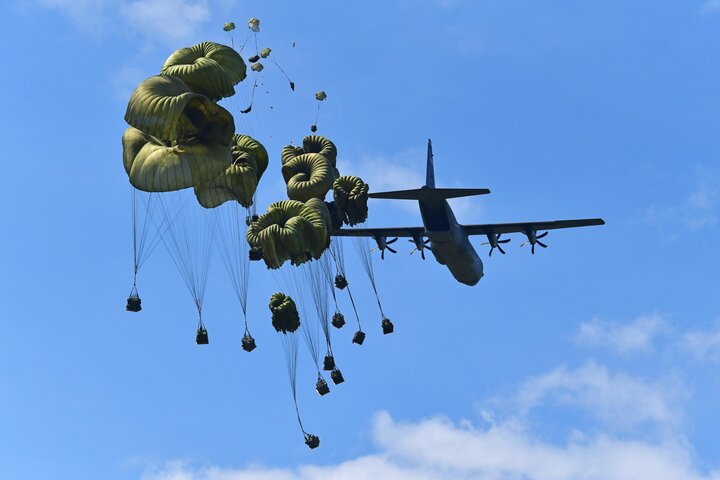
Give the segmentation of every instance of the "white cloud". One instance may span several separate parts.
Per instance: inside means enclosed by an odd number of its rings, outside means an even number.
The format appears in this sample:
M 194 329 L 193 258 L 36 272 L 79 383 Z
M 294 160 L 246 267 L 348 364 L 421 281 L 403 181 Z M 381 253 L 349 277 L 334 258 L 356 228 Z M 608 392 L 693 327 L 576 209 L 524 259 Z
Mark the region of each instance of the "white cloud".
M 174 42 L 192 37 L 210 17 L 210 12 L 206 2 L 202 1 L 178 0 L 136 0 L 120 4 L 119 10 L 121 15 L 130 29 L 141 33 L 148 38 L 158 39 L 169 42 Z
M 716 172 L 710 171 L 702 172 L 703 177 L 697 184 L 694 190 L 689 193 L 680 204 L 661 207 L 652 205 L 646 214 L 646 219 L 649 223 L 663 225 L 674 224 L 689 230 L 694 231 L 706 227 L 717 225 L 720 212 L 720 182 Z
M 703 331 L 698 330 L 687 332 L 682 336 L 681 344 L 697 358 L 703 360 L 708 360 L 720 362 L 720 326 L 714 329 Z
M 210 18 L 210 11 L 206 0 L 120 0 L 116 1 L 104 0 L 36 0 L 40 6 L 57 10 L 69 18 L 82 29 L 94 32 L 101 32 L 111 27 L 116 30 L 127 31 L 142 35 L 145 39 L 171 44 L 192 38 Z
M 661 427 L 662 430 L 673 429 L 682 422 L 679 405 L 684 397 L 678 381 L 670 380 L 652 383 L 645 382 L 623 374 L 610 374 L 606 368 L 591 363 L 575 370 L 559 368 L 542 376 L 529 380 L 521 389 L 515 399 L 521 411 L 526 412 L 545 404 L 575 407 L 585 410 L 598 419 L 608 428 L 634 430 L 641 426 Z
M 93 31 L 99 31 L 105 28 L 108 22 L 108 6 L 113 4 L 107 0 L 38 0 L 39 5 L 59 11 L 68 17 L 83 29 Z
M 586 345 L 607 347 L 624 354 L 640 351 L 647 351 L 652 349 L 654 339 L 668 326 L 662 315 L 656 314 L 641 316 L 629 323 L 615 323 L 598 319 L 581 323 L 579 332 L 575 339 L 577 343 Z
M 444 479 L 473 480 L 522 479 L 550 480 L 591 479 L 605 480 L 636 479 L 671 480 L 720 479 L 718 472 L 702 472 L 694 462 L 694 453 L 675 420 L 681 416 L 676 389 L 668 389 L 663 383 L 649 383 L 621 374 L 611 375 L 603 367 L 589 365 L 573 371 L 559 369 L 526 382 L 512 398 L 521 399 L 517 410 L 502 422 L 489 421 L 477 426 L 466 420 L 455 423 L 441 416 L 413 422 L 397 422 L 386 411 L 376 414 L 373 424 L 373 438 L 377 452 L 342 462 L 323 466 L 309 465 L 280 469 L 254 465 L 242 468 L 194 467 L 173 461 L 160 468 L 148 469 L 141 480 L 350 480 L 439 480 Z M 575 404 L 611 422 L 624 421 L 636 425 L 651 423 L 660 430 L 670 432 L 656 440 L 639 439 L 626 432 L 620 437 L 605 432 L 586 433 L 576 428 L 570 428 L 566 439 L 554 442 L 543 438 L 543 432 L 533 429 L 525 414 L 527 409 L 534 409 L 551 400 Z M 485 420 L 493 417 L 486 413 Z
M 374 439 L 381 452 L 332 465 L 320 466 L 306 465 L 290 469 L 263 468 L 258 466 L 237 469 L 212 467 L 193 468 L 176 462 L 144 473 L 141 480 L 420 480 L 443 480 L 451 478 L 461 480 L 532 479 L 538 480 L 591 479 L 613 480 L 636 479 L 671 480 L 718 479 L 717 474 L 700 472 L 694 464 L 692 452 L 683 442 L 655 443 L 617 439 L 602 435 L 572 438 L 560 445 L 553 445 L 534 438 L 526 429 L 513 423 L 507 423 L 482 429 L 460 426 L 438 417 L 414 423 L 397 423 L 386 413 L 378 413 L 374 423 Z

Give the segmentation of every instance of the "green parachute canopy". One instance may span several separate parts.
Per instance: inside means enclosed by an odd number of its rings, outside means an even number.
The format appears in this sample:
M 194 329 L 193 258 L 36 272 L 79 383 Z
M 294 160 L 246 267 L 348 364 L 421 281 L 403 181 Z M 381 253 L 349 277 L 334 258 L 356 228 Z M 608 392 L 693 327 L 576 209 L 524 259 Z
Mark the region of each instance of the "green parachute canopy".
M 235 200 L 247 209 L 252 205 L 253 197 L 262 174 L 267 166 L 268 159 L 267 152 L 261 144 L 250 136 L 235 134 L 233 140 L 233 144 L 231 148 L 232 156 L 232 163 L 225 172 L 204 185 L 195 187 L 195 194 L 200 204 L 206 208 L 214 208 L 227 201 Z
M 324 202 L 317 199 L 312 199 L 305 203 L 293 200 L 286 200 L 271 204 L 266 213 L 259 216 L 257 220 L 251 223 L 247 233 L 248 243 L 255 249 L 260 249 L 263 253 L 263 258 L 268 268 L 277 269 L 288 259 L 295 265 L 299 265 L 313 258 L 318 259 L 327 247 L 329 242 L 330 214 Z
M 234 142 L 232 146 L 233 152 L 238 151 L 246 152 L 251 155 L 256 165 L 258 180 L 258 182 L 267 168 L 269 161 L 269 157 L 266 149 L 260 142 L 249 136 L 236 134 L 234 137 Z
M 296 305 L 291 297 L 280 292 L 277 292 L 270 297 L 269 308 L 272 314 L 272 324 L 277 332 L 281 332 L 285 334 L 295 332 L 300 326 L 300 320 Z
M 182 48 L 174 52 L 166 61 L 161 70 L 161 75 L 175 76 L 183 80 L 194 92 L 202 94 L 213 100 L 229 97 L 235 94 L 234 86 L 241 81 L 246 78 L 246 66 L 242 58 L 233 48 L 212 42 L 204 42 L 190 47 Z
M 294 158 L 286 163 L 282 166 L 282 174 L 287 186 L 287 194 L 290 199 L 305 202 L 312 198 L 316 198 L 323 199 L 332 186 L 335 177 L 334 170 L 329 160 L 325 157 L 321 155 L 312 153 L 306 153 Z
M 281 164 L 284 165 L 291 160 L 305 153 L 304 149 L 301 147 L 297 147 L 292 145 L 288 145 L 282 148 L 281 155 Z
M 236 27 L 234 23 L 232 22 L 226 22 L 223 27 L 223 30 L 227 32 L 230 31 L 234 30 Z
M 344 223 L 352 226 L 366 221 L 368 213 L 368 185 L 364 183 L 361 178 L 354 176 L 341 176 L 334 181 L 333 188 L 333 192 L 334 202 L 337 208 L 338 212 L 342 217 Z
M 334 143 L 325 137 L 318 135 L 308 135 L 303 140 L 303 149 L 304 153 L 316 153 L 325 156 L 331 163 L 334 168 L 336 165 L 337 149 Z
M 152 76 L 139 84 L 131 95 L 125 115 L 125 119 L 127 123 L 149 135 L 168 141 L 172 141 L 186 137 L 193 137 L 202 142 L 213 142 L 228 146 L 235 129 L 233 116 L 226 110 L 202 94 L 194 93 L 180 78 L 172 76 Z
M 215 142 L 201 143 L 196 141 L 187 143 L 177 142 L 170 144 L 130 126 L 123 135 L 123 164 L 133 186 L 138 189 L 149 192 L 163 192 L 182 189 L 204 184 L 224 172 L 232 162 L 231 150 L 226 146 Z

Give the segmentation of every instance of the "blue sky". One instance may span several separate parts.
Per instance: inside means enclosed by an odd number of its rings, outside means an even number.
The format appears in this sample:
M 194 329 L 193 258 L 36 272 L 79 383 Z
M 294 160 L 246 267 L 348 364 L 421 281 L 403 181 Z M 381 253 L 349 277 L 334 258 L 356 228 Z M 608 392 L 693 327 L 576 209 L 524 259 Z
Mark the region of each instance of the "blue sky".
M 6 338 L 0 351 L 0 468 L 7 479 L 259 480 L 278 479 L 719 478 L 720 314 L 718 307 L 720 184 L 720 95 L 720 1 L 470 1 L 262 2 L 183 0 L 11 0 L 0 6 L 3 64 L 4 115 L 0 116 L 6 181 L 0 193 L 4 216 L 2 298 Z M 283 145 L 302 140 L 314 118 L 316 89 L 329 93 L 320 113 L 319 131 L 337 143 L 342 173 L 361 174 L 374 190 L 417 186 L 423 177 L 425 141 L 432 136 L 439 185 L 491 188 L 493 195 L 454 203 L 460 222 L 471 223 L 604 217 L 606 227 L 550 232 L 549 247 L 532 257 L 516 235 L 504 256 L 483 254 L 486 276 L 475 288 L 457 284 L 439 264 L 409 256 L 410 246 L 375 266 L 383 306 L 397 327 L 393 336 L 382 336 L 372 293 L 351 247 L 346 249 L 368 338 L 361 348 L 350 344 L 351 328 L 334 332 L 335 355 L 348 381 L 322 399 L 313 394 L 311 359 L 301 350 L 298 398 L 306 427 L 323 438 L 319 450 L 307 450 L 295 422 L 280 343 L 270 325 L 266 303 L 277 284 L 262 265 L 252 264 L 249 315 L 260 348 L 248 355 L 240 349 L 240 312 L 219 261 L 211 269 L 204 313 L 212 344 L 196 347 L 194 306 L 168 255 L 159 249 L 139 275 L 144 311 L 136 315 L 123 311 L 133 272 L 129 194 L 120 145 L 128 96 L 139 80 L 156 73 L 172 50 L 207 40 L 230 42 L 221 26 L 228 20 L 239 25 L 234 42 L 244 41 L 244 23 L 252 16 L 262 19 L 260 38 L 298 85 L 293 94 L 277 71 L 268 68 L 252 114 L 236 119 L 238 131 L 259 138 L 271 153 L 271 164 L 259 190 L 259 209 L 284 196 L 278 156 Z M 419 225 L 419 214 L 411 205 L 372 201 L 370 225 Z M 248 84 L 240 87 L 238 107 L 248 98 Z

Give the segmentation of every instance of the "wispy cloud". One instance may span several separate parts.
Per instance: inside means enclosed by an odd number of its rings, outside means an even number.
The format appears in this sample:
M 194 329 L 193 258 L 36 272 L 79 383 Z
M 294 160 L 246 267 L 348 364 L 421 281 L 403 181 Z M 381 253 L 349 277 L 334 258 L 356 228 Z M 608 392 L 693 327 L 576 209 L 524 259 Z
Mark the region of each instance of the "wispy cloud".
M 371 192 L 410 189 L 418 188 L 425 184 L 425 151 L 417 149 L 410 149 L 390 155 L 379 154 L 362 157 L 356 161 L 338 161 L 340 171 L 359 176 L 368 183 Z M 465 223 L 479 219 L 482 211 L 477 201 L 471 198 L 450 199 L 451 205 L 459 221 Z M 415 213 L 419 212 L 417 202 L 411 201 L 382 201 L 391 208 L 398 208 Z
M 80 27 L 85 30 L 96 32 L 103 30 L 108 25 L 110 17 L 109 10 L 112 6 L 112 2 L 105 0 L 37 0 L 38 5 L 58 11 L 69 18 Z
M 128 31 L 140 36 L 148 41 L 171 44 L 192 38 L 210 18 L 210 10 L 206 0 L 120 0 L 116 1 L 104 0 L 36 0 L 39 6 L 57 10 L 71 20 L 81 29 L 96 33 L 107 31 Z
M 681 337 L 682 346 L 688 350 L 695 358 L 702 360 L 708 360 L 716 362 L 720 362 L 720 324 L 716 328 L 705 330 L 695 330 L 687 332 Z
M 665 226 L 674 225 L 693 231 L 717 224 L 720 213 L 720 180 L 715 172 L 704 172 L 703 178 L 699 181 L 694 189 L 678 204 L 666 206 L 651 206 L 648 210 L 646 216 L 648 223 Z
M 708 0 L 703 6 L 703 12 L 707 13 L 715 11 L 720 10 L 720 0 Z
M 651 423 L 673 429 L 677 427 L 676 392 L 659 383 L 648 383 L 623 374 L 610 374 L 604 367 L 589 365 L 576 370 L 560 369 L 530 380 L 521 385 L 515 397 L 524 397 L 526 405 L 502 422 L 453 422 L 440 416 L 413 422 L 398 422 L 385 412 L 376 413 L 373 424 L 373 438 L 376 448 L 375 453 L 324 466 L 310 465 L 282 469 L 258 466 L 240 468 L 192 467 L 177 461 L 144 472 L 142 480 L 344 480 L 438 480 L 442 479 L 481 480 L 516 478 L 544 480 L 597 479 L 605 480 L 647 478 L 662 480 L 719 479 L 718 472 L 703 472 L 694 462 L 694 452 L 682 433 L 656 440 L 641 439 L 628 435 L 617 436 L 603 431 L 588 433 L 573 429 L 564 441 L 550 441 L 525 418 L 523 408 L 536 408 L 549 399 L 576 398 L 579 406 L 601 414 L 623 415 L 632 424 Z
M 210 11 L 206 2 L 202 1 L 178 0 L 137 0 L 120 3 L 119 10 L 127 25 L 131 30 L 139 33 L 148 38 L 158 39 L 167 42 L 174 42 L 192 37 L 210 18 Z
M 647 351 L 651 350 L 656 337 L 667 328 L 667 321 L 659 314 L 641 316 L 628 323 L 612 322 L 596 318 L 588 322 L 581 323 L 579 331 L 576 337 L 576 343 L 585 345 L 606 347 L 623 354 Z
M 574 370 L 559 368 L 547 374 L 530 380 L 522 387 L 516 399 L 521 411 L 529 411 L 545 404 L 555 404 L 581 408 L 589 412 L 607 426 L 633 429 L 641 424 L 653 424 L 665 428 L 677 426 L 680 421 L 678 405 L 682 399 L 682 390 L 676 380 L 667 380 L 659 382 L 649 383 L 624 374 L 612 374 L 604 367 L 591 363 Z
M 363 157 L 356 161 L 338 160 L 338 169 L 343 172 L 361 177 L 369 186 L 371 192 L 409 189 L 418 188 L 424 184 L 424 163 L 420 159 L 424 159 L 424 153 L 416 149 L 410 149 L 391 155 L 378 154 Z M 400 209 L 414 214 L 418 213 L 417 203 L 409 201 L 396 201 L 376 200 L 372 202 L 383 202 L 384 206 L 395 209 Z

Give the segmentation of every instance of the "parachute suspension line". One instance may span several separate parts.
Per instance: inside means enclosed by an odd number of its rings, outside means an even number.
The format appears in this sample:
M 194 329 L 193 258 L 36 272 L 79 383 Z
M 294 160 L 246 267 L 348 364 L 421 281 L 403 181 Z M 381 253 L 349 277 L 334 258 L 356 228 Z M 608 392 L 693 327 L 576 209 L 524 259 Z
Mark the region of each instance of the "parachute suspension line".
M 333 273 L 331 265 L 327 255 L 323 255 L 321 264 L 323 268 L 323 272 L 326 278 L 327 285 L 329 286 L 330 292 L 332 296 L 335 307 L 335 312 L 338 313 L 339 309 L 338 303 L 333 281 Z M 333 252 L 330 252 L 331 257 Z
M 312 296 L 317 316 L 326 340 L 327 356 L 333 356 L 329 326 L 329 311 L 328 286 L 325 273 L 329 268 L 325 266 L 328 264 L 328 256 L 322 255 L 318 261 L 308 263 L 306 269 L 310 282 L 309 282 L 312 292 Z
M 254 81 L 251 93 L 251 96 L 249 106 L 241 111 L 241 113 L 246 114 L 251 112 L 253 107 L 255 90 L 256 90 L 258 80 L 257 77 Z
M 317 105 L 316 113 L 316 117 L 312 127 L 314 127 L 314 130 L 312 130 L 314 133 L 317 129 L 317 125 L 319 116 L 320 104 L 319 102 Z
M 240 48 L 238 51 L 238 53 L 242 53 L 249 39 L 249 32 L 248 32 L 245 39 L 240 47 Z
M 377 289 L 372 260 L 371 251 L 367 238 L 363 237 L 355 237 L 355 246 L 364 268 L 369 279 L 381 314 L 383 319 L 385 318 L 385 314 L 384 314 Z
M 340 237 L 336 237 L 331 243 L 330 248 L 330 252 L 335 262 L 336 268 L 338 272 L 343 278 L 347 279 L 344 258 L 344 251 L 342 241 Z M 344 289 L 347 290 L 358 326 L 359 331 L 362 332 L 361 324 L 358 312 L 351 291 L 349 282 Z
M 249 334 L 247 318 L 247 303 L 249 283 L 249 267 L 248 246 L 246 238 L 246 227 L 241 205 L 236 202 L 227 202 L 212 210 L 216 218 L 218 233 L 216 237 L 220 246 L 221 257 L 235 294 L 243 314 L 245 334 Z
M 297 357 L 298 353 L 297 344 L 297 337 L 295 333 L 280 333 L 281 337 L 281 341 L 285 354 L 287 371 L 297 419 L 302 432 L 306 436 L 308 435 L 304 428 L 299 411 L 297 396 Z
M 307 283 L 305 279 L 307 275 L 299 269 L 309 267 L 305 264 L 296 267 L 286 263 L 280 270 L 288 291 L 296 304 L 301 320 L 299 329 L 301 330 L 303 338 L 315 365 L 317 374 L 316 389 L 317 393 L 322 396 L 330 392 L 329 387 L 322 374 L 320 359 L 319 343 L 318 320 L 311 321 L 311 317 L 307 315 L 306 301 L 307 295 Z
M 271 62 L 277 67 L 289 83 L 291 90 L 295 91 L 295 84 L 289 77 L 282 67 L 272 58 L 271 57 Z M 317 123 L 317 118 L 316 121 Z
M 131 185 L 131 212 L 133 231 L 133 285 L 129 297 L 128 310 L 133 311 L 140 311 L 140 301 L 137 286 L 137 278 L 139 270 L 146 260 L 152 253 L 159 243 L 166 229 L 166 224 L 163 222 L 158 223 L 153 214 L 153 194 L 149 193 L 145 202 L 144 208 L 141 210 L 139 205 L 138 190 Z M 153 232 L 150 236 L 151 225 L 154 221 L 156 224 Z
M 322 378 L 320 366 L 320 357 L 318 333 L 317 326 L 317 322 L 310 322 L 307 314 L 306 301 L 306 294 L 305 283 L 296 268 L 306 268 L 305 264 L 299 267 L 291 267 L 291 279 L 293 283 L 293 287 L 296 297 L 296 302 L 301 312 L 302 318 L 306 319 L 301 324 L 300 328 L 305 342 L 310 352 L 316 367 L 318 375 L 318 379 Z
M 279 288 L 288 293 L 290 297 L 294 300 L 301 320 L 300 327 L 304 341 L 309 351 L 316 368 L 319 378 L 321 378 L 319 344 L 317 328 L 317 322 L 309 322 L 305 301 L 306 295 L 305 284 L 298 269 L 305 265 L 297 267 L 286 263 L 278 270 L 279 275 L 273 275 Z
M 201 315 L 207 282 L 212 250 L 212 245 L 216 226 L 206 218 L 202 208 L 197 204 L 192 188 L 189 192 L 183 191 L 165 193 L 159 197 L 159 207 L 168 226 L 169 235 L 164 236 L 163 239 L 168 251 L 191 295 L 199 313 L 199 325 L 204 328 Z M 171 205 L 165 197 L 176 196 Z

